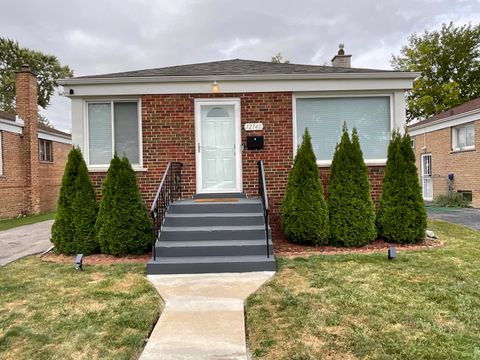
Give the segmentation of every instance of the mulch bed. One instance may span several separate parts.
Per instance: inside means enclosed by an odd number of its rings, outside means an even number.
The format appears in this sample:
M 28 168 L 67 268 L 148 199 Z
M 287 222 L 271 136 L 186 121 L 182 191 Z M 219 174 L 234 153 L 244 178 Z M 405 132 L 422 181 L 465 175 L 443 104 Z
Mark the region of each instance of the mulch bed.
M 303 256 L 326 254 L 326 255 L 333 254 L 365 253 L 380 252 L 387 251 L 390 245 L 395 245 L 397 250 L 421 250 L 439 247 L 444 245 L 441 240 L 427 239 L 419 243 L 406 245 L 400 244 L 390 244 L 382 239 L 378 239 L 366 246 L 355 248 L 347 248 L 331 246 L 311 246 L 288 243 L 280 231 L 274 231 L 272 235 L 273 239 L 275 254 L 277 256 L 284 256 L 288 257 Z
M 390 245 L 395 245 L 397 251 L 406 250 L 422 250 L 444 246 L 443 242 L 439 240 L 427 239 L 420 243 L 408 245 L 396 244 L 391 244 L 381 239 L 377 239 L 372 244 L 357 248 L 346 248 L 331 246 L 312 246 L 288 243 L 280 231 L 273 231 L 273 239 L 275 254 L 277 256 L 295 257 L 298 256 L 343 254 L 356 253 L 365 253 L 382 252 L 386 251 Z M 83 260 L 83 264 L 90 265 L 105 265 L 123 263 L 142 263 L 146 264 L 151 258 L 151 253 L 137 256 L 115 257 L 111 255 L 99 254 L 84 256 Z M 44 261 L 65 264 L 73 264 L 76 256 L 68 256 L 51 252 L 40 257 Z
M 147 254 L 136 256 L 131 255 L 124 257 L 115 257 L 111 255 L 101 254 L 96 254 L 92 255 L 84 256 L 83 261 L 83 265 L 106 265 L 122 263 L 142 263 L 146 264 L 149 260 L 151 258 L 151 254 Z M 61 254 L 47 253 L 40 258 L 44 261 L 57 263 L 64 264 L 70 264 L 73 266 L 75 258 L 75 255 L 68 256 Z

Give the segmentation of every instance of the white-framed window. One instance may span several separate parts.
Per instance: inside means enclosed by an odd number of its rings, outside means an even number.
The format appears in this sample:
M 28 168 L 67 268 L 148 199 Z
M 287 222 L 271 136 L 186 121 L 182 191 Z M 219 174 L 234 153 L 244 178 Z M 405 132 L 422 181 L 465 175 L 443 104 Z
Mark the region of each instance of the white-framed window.
M 471 124 L 466 124 L 452 127 L 452 151 L 470 150 L 475 149 L 475 128 L 474 123 L 469 123 Z
M 53 146 L 52 141 L 43 139 L 39 139 L 39 160 L 45 162 L 53 162 Z
M 310 132 L 315 155 L 319 164 L 330 165 L 336 145 L 340 140 L 343 123 L 346 123 L 351 132 L 353 126 L 357 128 L 363 154 L 366 163 L 382 163 L 386 161 L 388 145 L 391 137 L 392 118 L 391 113 L 391 96 L 374 95 L 376 96 L 354 96 L 328 97 L 296 96 L 295 103 L 295 132 L 296 136 L 295 147 L 300 145 L 305 128 Z
M 3 136 L 3 132 L 1 130 L 0 132 L 0 176 L 3 176 L 3 144 L 2 140 Z
M 111 100 L 105 101 L 90 101 L 86 103 L 86 155 L 89 167 L 108 167 L 111 159 L 115 152 L 121 157 L 124 155 L 128 158 L 131 164 L 138 167 L 142 165 L 141 144 L 141 129 L 140 106 L 138 100 Z

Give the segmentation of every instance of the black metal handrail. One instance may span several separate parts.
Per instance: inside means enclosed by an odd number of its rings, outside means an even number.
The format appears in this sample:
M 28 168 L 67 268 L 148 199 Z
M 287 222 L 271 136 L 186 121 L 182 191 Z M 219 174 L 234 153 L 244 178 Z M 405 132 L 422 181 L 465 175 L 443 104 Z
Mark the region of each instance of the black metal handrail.
M 150 210 L 153 222 L 153 238 L 152 251 L 153 259 L 156 260 L 156 253 L 155 244 L 161 232 L 161 229 L 165 218 L 165 214 L 170 204 L 174 201 L 181 198 L 181 175 L 182 163 L 178 162 L 169 162 L 164 173 Z
M 269 240 L 269 207 L 267 190 L 266 186 L 265 175 L 264 164 L 263 160 L 259 160 L 257 164 L 258 164 L 258 194 L 262 201 L 263 206 L 264 220 L 265 224 L 266 246 L 266 253 L 268 259 L 270 257 Z

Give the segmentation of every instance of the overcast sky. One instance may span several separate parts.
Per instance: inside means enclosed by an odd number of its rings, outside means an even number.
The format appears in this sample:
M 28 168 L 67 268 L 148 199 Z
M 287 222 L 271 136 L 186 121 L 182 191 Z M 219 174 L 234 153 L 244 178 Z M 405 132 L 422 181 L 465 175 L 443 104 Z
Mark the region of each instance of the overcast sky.
M 480 0 L 474 0 L 316 0 L 130 0 L 0 0 L 0 36 L 15 39 L 22 46 L 56 55 L 62 63 L 70 66 L 76 75 L 84 75 L 237 58 L 269 61 L 271 56 L 279 52 L 293 63 L 329 64 L 340 43 L 344 43 L 346 52 L 353 55 L 352 66 L 389 69 L 391 53 L 398 54 L 400 47 L 406 43 L 409 33 L 440 28 L 442 23 L 452 21 L 456 24 L 480 23 Z M 57 128 L 70 131 L 70 100 L 56 96 L 49 107 L 44 113 Z

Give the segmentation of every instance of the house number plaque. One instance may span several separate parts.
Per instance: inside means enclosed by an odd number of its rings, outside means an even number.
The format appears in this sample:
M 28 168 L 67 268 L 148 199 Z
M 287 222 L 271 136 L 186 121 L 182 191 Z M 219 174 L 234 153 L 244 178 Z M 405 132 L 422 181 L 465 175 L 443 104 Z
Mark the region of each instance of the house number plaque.
M 244 128 L 247 131 L 256 131 L 263 130 L 263 123 L 245 123 Z

